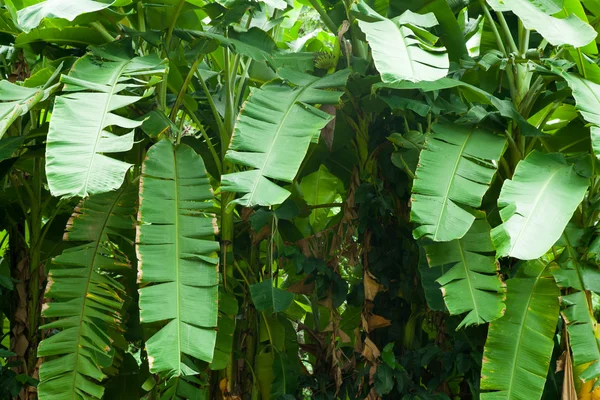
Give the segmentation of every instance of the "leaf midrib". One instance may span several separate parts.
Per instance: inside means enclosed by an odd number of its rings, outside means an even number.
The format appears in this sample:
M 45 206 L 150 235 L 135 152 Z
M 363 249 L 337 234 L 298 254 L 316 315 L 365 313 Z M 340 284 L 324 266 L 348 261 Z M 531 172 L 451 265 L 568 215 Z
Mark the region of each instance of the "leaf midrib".
M 85 291 L 85 295 L 82 304 L 79 322 L 77 338 L 77 349 L 75 353 L 75 367 L 73 371 L 72 399 L 75 400 L 77 399 L 75 395 L 76 381 L 78 370 L 78 361 L 81 345 L 81 331 L 83 324 L 83 318 L 87 300 L 88 299 L 87 295 L 89 288 L 96 258 L 98 254 L 98 249 L 109 219 L 113 212 L 113 211 L 125 190 L 125 186 L 121 191 L 118 196 L 116 196 L 108 211 L 105 213 L 105 217 L 98 235 L 95 245 L 93 256 L 91 260 L 90 266 L 86 282 Z
M 563 237 L 567 244 L 567 251 L 570 257 L 573 261 L 575 266 L 576 273 L 582 289 L 581 290 L 585 294 L 587 290 L 585 286 L 582 274 L 579 266 L 578 258 L 569 240 L 567 235 L 563 232 Z M 597 340 L 593 340 L 596 345 L 596 352 L 600 355 L 600 342 Z M 585 297 L 586 303 L 588 310 L 592 310 L 593 306 L 589 302 L 587 294 Z
M 267 179 L 263 172 L 265 170 L 267 162 L 270 158 L 274 146 L 291 111 L 298 101 L 301 96 L 304 92 L 306 90 L 313 85 L 314 81 L 306 86 L 301 87 L 297 86 L 296 88 L 300 87 L 297 94 L 290 103 L 290 104 L 280 121 L 277 127 L 277 129 L 269 147 L 268 152 L 262 153 L 265 154 L 264 161 L 262 167 L 257 168 L 260 172 L 260 176 L 256 179 L 250 192 L 250 197 L 248 198 L 248 202 L 251 206 L 254 196 L 255 192 L 261 177 Z M 295 89 L 286 84 L 289 89 L 293 90 Z M 267 94 L 268 92 L 266 89 L 265 91 Z
M 442 207 L 439 214 L 434 233 L 434 241 L 438 241 L 438 234 L 441 224 L 442 218 L 446 210 L 449 199 L 449 193 L 455 178 L 457 174 L 458 167 L 463 156 L 466 145 L 470 138 L 474 130 L 472 128 L 466 136 L 464 141 L 461 147 L 457 158 L 454 166 L 451 173 L 451 177 L 446 188 L 445 194 L 444 194 Z M 433 135 L 432 139 L 438 140 Z
M 465 271 L 466 280 L 469 286 L 469 292 L 471 296 L 473 303 L 473 307 L 472 311 L 476 313 L 478 320 L 483 320 L 481 319 L 477 303 L 475 299 L 473 291 L 474 289 L 472 285 L 470 274 L 470 270 L 467 265 L 466 257 L 465 256 L 463 247 L 460 240 L 457 240 L 459 250 Z
M 540 270 L 539 274 L 535 278 L 535 282 L 529 292 L 529 296 L 525 307 L 524 308 L 524 312 L 519 325 L 519 332 L 515 354 L 511 363 L 512 367 L 511 371 L 511 375 L 507 392 L 508 396 L 507 398 L 511 399 L 511 396 L 513 384 L 517 367 L 516 363 L 520 352 L 521 347 L 521 343 L 526 326 L 525 322 L 528 317 L 530 313 L 529 308 L 539 282 L 541 277 L 547 268 L 545 267 Z
M 124 62 L 118 70 L 113 76 L 113 80 L 110 84 L 111 88 L 110 92 L 108 92 L 107 100 L 104 105 L 102 116 L 97 133 L 87 170 L 86 176 L 83 189 L 82 197 L 86 197 L 88 195 L 87 191 L 93 162 L 97 153 L 96 150 L 98 146 L 101 135 L 106 117 L 109 111 L 108 110 L 112 96 L 115 94 L 115 90 L 118 83 L 118 79 L 128 64 L 127 62 Z M 97 93 L 102 93 L 100 92 L 94 92 Z
M 174 160 L 175 196 L 175 219 L 174 217 L 175 225 L 175 255 L 176 259 L 175 261 L 176 269 L 176 312 L 177 334 L 177 341 L 178 361 L 177 370 L 179 375 L 181 375 L 181 334 L 180 329 L 181 325 L 180 302 L 180 258 L 179 215 L 180 215 L 179 208 L 179 180 L 177 158 L 177 149 L 175 146 L 173 149 Z
M 597 102 L 597 106 L 600 105 L 600 97 L 597 96 L 596 91 L 595 91 L 588 85 L 587 80 L 586 78 L 582 79 L 579 78 L 579 80 L 582 84 L 587 89 L 589 93 L 591 93 L 593 97 L 596 101 Z M 594 114 L 600 118 L 600 114 L 598 111 L 594 111 L 593 114 Z M 593 123 L 595 122 L 587 121 L 590 122 L 590 123 L 600 127 L 599 123 Z M 578 107 L 577 107 L 581 112 L 581 106 L 580 108 L 577 102 Z M 586 111 L 591 113 L 593 112 L 588 111 Z M 574 91 L 574 89 L 571 90 Z
M 550 183 L 554 178 L 564 167 L 561 166 L 560 168 L 556 169 L 544 184 L 536 197 L 530 212 L 522 226 L 517 236 L 512 244 L 508 254 L 506 255 L 512 256 L 513 251 L 519 242 L 520 238 L 525 230 L 532 216 L 536 210 L 539 202 L 542 197 L 542 195 L 547 189 Z M 514 217 L 514 213 L 512 217 L 510 218 Z

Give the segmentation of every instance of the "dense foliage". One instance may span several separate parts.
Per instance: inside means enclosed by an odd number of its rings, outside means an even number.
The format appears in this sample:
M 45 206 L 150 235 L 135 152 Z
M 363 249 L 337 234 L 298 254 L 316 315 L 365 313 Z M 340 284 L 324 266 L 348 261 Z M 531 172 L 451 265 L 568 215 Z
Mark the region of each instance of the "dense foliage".
M 319 399 L 588 399 L 600 397 L 600 337 L 595 308 L 600 290 L 600 75 L 597 40 L 600 6 L 599 0 L 113 0 L 0 0 L 0 319 L 0 399 Z

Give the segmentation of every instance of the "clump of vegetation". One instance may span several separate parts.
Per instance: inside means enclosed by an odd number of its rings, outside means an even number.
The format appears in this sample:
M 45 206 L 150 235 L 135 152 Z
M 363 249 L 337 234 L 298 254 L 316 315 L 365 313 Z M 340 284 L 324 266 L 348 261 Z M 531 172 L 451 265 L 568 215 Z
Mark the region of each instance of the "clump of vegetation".
M 276 399 L 589 399 L 599 395 L 600 335 L 597 325 L 600 272 L 600 72 L 596 31 L 600 8 L 593 0 L 503 0 L 455 1 L 303 0 L 231 1 L 178 0 L 6 0 L 0 8 L 0 313 L 0 398 L 38 399 Z

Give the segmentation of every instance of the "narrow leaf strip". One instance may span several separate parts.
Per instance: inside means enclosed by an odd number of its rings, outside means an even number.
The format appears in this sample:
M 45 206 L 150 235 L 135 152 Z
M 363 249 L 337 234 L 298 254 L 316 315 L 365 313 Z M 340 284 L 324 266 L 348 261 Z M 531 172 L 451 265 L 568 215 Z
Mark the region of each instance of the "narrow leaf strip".
M 208 211 L 212 207 L 213 195 L 202 159 L 188 145 L 180 145 L 175 148 L 169 140 L 163 140 L 151 147 L 144 162 L 140 186 L 140 205 L 137 230 L 138 278 L 140 285 L 140 318 L 143 323 L 163 322 L 164 326 L 145 343 L 151 372 L 164 374 L 169 377 L 191 375 L 198 373 L 184 361 L 184 355 L 211 362 L 215 345 L 217 320 L 218 280 L 217 270 L 219 245 L 214 238 L 216 231 L 216 218 Z

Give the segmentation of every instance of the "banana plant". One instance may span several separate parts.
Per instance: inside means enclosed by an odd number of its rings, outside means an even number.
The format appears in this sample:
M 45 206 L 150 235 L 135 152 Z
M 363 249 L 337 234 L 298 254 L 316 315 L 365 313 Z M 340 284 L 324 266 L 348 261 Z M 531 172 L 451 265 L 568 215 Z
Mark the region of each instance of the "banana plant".
M 597 331 L 600 206 L 597 29 L 600 7 L 593 1 L 480 0 L 476 2 L 411 0 L 406 2 L 329 0 L 285 1 L 116 0 L 112 1 L 6 0 L 0 8 L 0 291 L 0 359 L 0 396 L 43 399 L 156 398 L 282 399 L 291 398 L 389 399 L 398 397 L 443 398 L 531 399 L 588 396 L 600 377 L 600 348 Z

